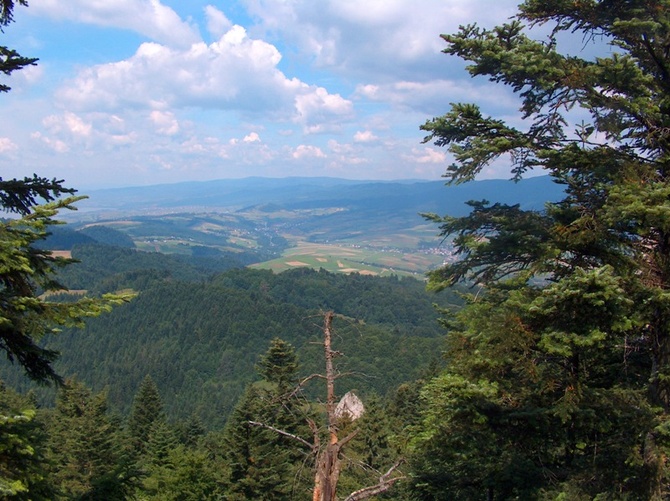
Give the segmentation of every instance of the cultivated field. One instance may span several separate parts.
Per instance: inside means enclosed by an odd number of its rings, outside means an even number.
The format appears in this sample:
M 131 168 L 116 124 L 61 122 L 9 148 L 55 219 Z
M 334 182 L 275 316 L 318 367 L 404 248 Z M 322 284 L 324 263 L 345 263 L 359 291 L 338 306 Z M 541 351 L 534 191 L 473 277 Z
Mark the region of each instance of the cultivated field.
M 429 270 L 441 264 L 443 259 L 439 256 L 415 252 L 411 253 L 390 250 L 384 251 L 378 249 L 358 246 L 347 246 L 336 244 L 319 244 L 304 242 L 297 242 L 294 247 L 287 249 L 280 258 L 254 265 L 255 268 L 268 269 L 278 272 L 293 268 L 300 267 L 322 268 L 331 272 L 348 273 L 356 273 L 384 276 L 385 275 L 409 275 L 421 278 Z

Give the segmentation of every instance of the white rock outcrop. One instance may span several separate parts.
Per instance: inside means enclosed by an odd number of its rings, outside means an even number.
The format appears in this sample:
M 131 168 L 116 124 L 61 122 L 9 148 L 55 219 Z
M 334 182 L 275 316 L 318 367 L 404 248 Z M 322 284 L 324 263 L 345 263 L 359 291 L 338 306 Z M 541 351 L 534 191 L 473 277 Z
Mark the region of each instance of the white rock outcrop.
M 337 405 L 335 411 L 335 415 L 338 419 L 347 418 L 354 421 L 362 416 L 365 411 L 362 401 L 351 391 L 344 395 Z

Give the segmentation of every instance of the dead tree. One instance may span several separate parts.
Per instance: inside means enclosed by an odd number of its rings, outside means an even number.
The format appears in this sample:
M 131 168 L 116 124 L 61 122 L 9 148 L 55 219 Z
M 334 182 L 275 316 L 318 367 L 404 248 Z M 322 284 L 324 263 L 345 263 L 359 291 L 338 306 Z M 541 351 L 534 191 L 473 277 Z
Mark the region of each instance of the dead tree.
M 317 376 L 326 380 L 326 412 L 327 444 L 322 445 L 319 427 L 313 420 L 308 419 L 308 423 L 313 435 L 313 443 L 302 438 L 262 423 L 250 421 L 249 424 L 262 427 L 296 440 L 310 448 L 315 457 L 315 477 L 313 493 L 313 501 L 337 501 L 337 487 L 341 470 L 342 449 L 356 435 L 357 430 L 340 439 L 338 435 L 338 420 L 336 414 L 335 392 L 334 385 L 338 375 L 335 370 L 333 360 L 340 353 L 334 350 L 331 345 L 333 312 L 325 312 L 324 317 L 323 333 L 326 374 Z M 393 476 L 402 461 L 398 461 L 385 474 L 381 475 L 379 482 L 375 485 L 358 490 L 348 496 L 345 501 L 360 501 L 385 492 L 405 476 L 400 475 Z M 311 376 L 305 380 L 311 379 L 316 376 Z

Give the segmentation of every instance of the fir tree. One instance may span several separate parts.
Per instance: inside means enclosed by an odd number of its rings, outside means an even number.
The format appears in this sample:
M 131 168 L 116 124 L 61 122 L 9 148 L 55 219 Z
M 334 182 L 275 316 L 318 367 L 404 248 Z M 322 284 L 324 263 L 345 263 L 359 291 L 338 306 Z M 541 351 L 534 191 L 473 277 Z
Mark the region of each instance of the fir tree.
M 667 42 L 670 37 L 670 1 L 639 2 L 589 0 L 581 2 L 527 0 L 515 20 L 491 30 L 466 25 L 456 34 L 443 36 L 449 47 L 444 51 L 470 62 L 469 72 L 509 86 L 520 97 L 524 128 L 517 128 L 483 114 L 475 104 L 455 104 L 447 115 L 426 122 L 427 140 L 448 147 L 456 160 L 446 174 L 455 183 L 471 180 L 488 164 L 499 157 L 510 157 L 513 177 L 520 180 L 529 169 L 543 169 L 565 188 L 565 197 L 542 212 L 524 211 L 517 206 L 472 202 L 472 214 L 463 218 L 428 216 L 441 225 L 443 236 L 453 235 L 461 260 L 430 273 L 430 285 L 437 290 L 461 280 L 477 284 L 482 290 L 470 297 L 468 306 L 449 321 L 448 369 L 425 387 L 422 431 L 415 436 L 415 491 L 421 499 L 593 498 L 663 499 L 670 491 L 666 459 L 670 445 L 667 424 L 670 411 L 670 305 L 667 294 L 670 283 L 670 141 L 670 93 Z M 558 34 L 574 31 L 581 41 L 596 39 L 612 49 L 606 56 L 589 60 L 559 53 Z M 522 24 L 550 24 L 553 29 L 547 41 L 535 41 L 528 36 Z M 572 131 L 570 110 L 578 107 L 591 117 Z
M 311 451 L 296 446 L 297 442 L 270 429 L 253 425 L 258 422 L 297 436 L 309 436 L 304 405 L 292 392 L 288 392 L 290 382 L 296 380 L 297 358 L 291 345 L 280 339 L 274 339 L 265 355 L 261 357 L 258 365 L 259 373 L 265 378 L 264 382 L 250 385 L 233 412 L 226 427 L 224 438 L 229 475 L 226 483 L 229 499 L 303 499 L 311 482 L 311 470 L 304 467 Z
M 48 481 L 47 475 L 46 442 L 47 438 L 43 423 L 36 417 L 37 411 L 30 399 L 22 396 L 5 387 L 4 383 L 0 382 L 0 495 L 1 499 L 24 500 L 44 500 L 53 499 L 54 494 Z
M 142 382 L 136 394 L 128 421 L 128 430 L 135 447 L 138 453 L 142 453 L 145 449 L 149 440 L 150 432 L 154 424 L 165 419 L 162 400 L 156 384 L 148 374 Z
M 78 499 L 125 499 L 134 485 L 136 473 L 129 460 L 125 438 L 116 422 L 107 415 L 106 395 L 102 393 L 94 394 L 81 383 L 73 380 L 68 382 L 59 392 L 55 409 L 50 413 L 48 421 L 49 439 L 50 474 L 61 496 Z

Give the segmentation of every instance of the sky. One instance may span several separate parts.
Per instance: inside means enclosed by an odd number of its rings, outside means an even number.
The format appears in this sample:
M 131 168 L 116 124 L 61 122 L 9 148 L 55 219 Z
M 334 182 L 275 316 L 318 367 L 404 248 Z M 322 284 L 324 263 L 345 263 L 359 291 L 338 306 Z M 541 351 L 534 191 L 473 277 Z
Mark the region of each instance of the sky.
M 446 46 L 439 34 L 457 32 L 459 25 L 473 23 L 489 28 L 504 22 L 516 12 L 517 0 L 72 0 L 31 0 L 28 8 L 16 6 L 13 22 L 0 33 L 0 43 L 27 57 L 39 57 L 38 64 L 0 79 L 13 90 L 0 96 L 0 174 L 4 179 L 34 174 L 65 180 L 65 185 L 80 189 L 144 185 L 248 177 L 326 176 L 360 180 L 441 179 L 451 161 L 445 149 L 421 142 L 425 134 L 418 128 L 429 119 L 447 113 L 452 102 L 477 102 L 486 114 L 514 120 L 518 115 L 518 101 L 506 89 L 469 76 L 462 61 L 441 52 Z M 505 163 L 497 163 L 482 173 L 481 178 L 509 178 Z

